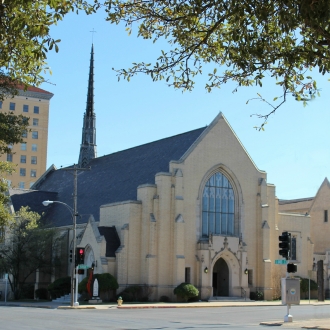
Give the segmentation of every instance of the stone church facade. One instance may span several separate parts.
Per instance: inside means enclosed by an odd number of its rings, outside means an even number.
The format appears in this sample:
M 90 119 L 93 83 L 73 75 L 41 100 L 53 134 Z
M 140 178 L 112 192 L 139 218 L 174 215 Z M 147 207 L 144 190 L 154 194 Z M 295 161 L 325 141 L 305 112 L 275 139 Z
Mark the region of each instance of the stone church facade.
M 300 206 L 295 202 L 277 200 L 274 184 L 267 183 L 267 173 L 258 169 L 222 113 L 218 114 L 209 126 L 101 157 L 96 157 L 95 131 L 95 115 L 92 106 L 93 102 L 87 102 L 81 150 L 91 149 L 90 158 L 85 155 L 80 166 L 89 166 L 91 170 L 81 172 L 78 179 L 78 214 L 77 222 L 78 236 L 77 246 L 86 248 L 85 265 L 95 265 L 95 273 L 109 272 L 116 277 L 120 287 L 118 292 L 131 285 L 146 285 L 153 289 L 150 299 L 157 300 L 163 295 L 175 300 L 173 289 L 182 282 L 190 282 L 199 289 L 201 299 L 223 296 L 232 297 L 249 296 L 250 292 L 262 292 L 266 300 L 274 299 L 280 276 L 285 275 L 285 266 L 276 265 L 274 260 L 279 259 L 278 236 L 284 231 L 289 231 L 294 237 L 294 261 L 298 269 L 296 275 L 307 278 L 318 254 L 328 268 L 330 245 L 328 237 L 329 224 L 318 223 L 319 213 L 326 214 L 330 192 L 327 178 L 312 203 L 306 205 L 302 199 Z M 11 189 L 12 202 L 15 209 L 28 204 L 32 210 L 43 213 L 46 220 L 61 231 L 58 247 L 54 254 L 61 262 L 61 271 L 57 271 L 51 280 L 71 273 L 72 266 L 69 262 L 69 251 L 72 247 L 72 219 L 67 209 L 56 202 L 46 208 L 41 201 L 52 200 L 72 205 L 73 179 L 68 171 L 51 166 L 29 191 L 21 192 Z M 89 80 L 89 91 L 94 87 Z

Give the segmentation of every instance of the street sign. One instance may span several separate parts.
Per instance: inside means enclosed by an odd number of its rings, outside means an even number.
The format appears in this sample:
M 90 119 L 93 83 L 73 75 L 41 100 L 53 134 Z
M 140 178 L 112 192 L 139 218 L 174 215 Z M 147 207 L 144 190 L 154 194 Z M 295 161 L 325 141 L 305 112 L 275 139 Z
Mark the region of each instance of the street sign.
M 275 259 L 275 264 L 281 264 L 282 266 L 282 264 L 286 265 L 287 264 L 287 260 L 283 259 L 277 259 L 276 261 Z
M 83 264 L 79 264 L 78 267 L 78 269 L 87 269 L 92 268 L 90 266 Z

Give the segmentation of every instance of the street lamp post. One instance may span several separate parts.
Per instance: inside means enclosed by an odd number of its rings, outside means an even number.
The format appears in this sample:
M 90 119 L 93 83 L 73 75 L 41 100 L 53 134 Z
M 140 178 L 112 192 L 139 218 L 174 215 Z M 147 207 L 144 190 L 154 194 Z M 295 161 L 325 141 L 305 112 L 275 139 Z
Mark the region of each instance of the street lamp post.
M 53 203 L 58 203 L 64 205 L 70 212 L 72 217 L 73 223 L 73 248 L 72 255 L 73 263 L 71 281 L 71 307 L 80 305 L 79 304 L 77 300 L 78 296 L 74 294 L 75 292 L 75 288 L 76 282 L 75 280 L 77 275 L 75 272 L 76 249 L 76 218 L 78 215 L 76 211 L 76 205 L 75 203 L 75 208 L 73 209 L 67 204 L 63 202 L 57 201 L 50 201 L 48 200 L 41 203 L 45 206 L 47 206 Z

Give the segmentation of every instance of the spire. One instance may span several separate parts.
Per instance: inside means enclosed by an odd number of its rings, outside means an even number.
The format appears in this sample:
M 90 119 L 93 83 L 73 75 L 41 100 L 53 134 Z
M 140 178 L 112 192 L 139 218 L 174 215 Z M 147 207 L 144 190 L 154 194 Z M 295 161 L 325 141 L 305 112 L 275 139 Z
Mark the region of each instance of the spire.
M 82 131 L 82 140 L 80 150 L 79 160 L 78 163 L 80 167 L 86 167 L 92 159 L 96 158 L 96 119 L 94 111 L 94 52 L 93 45 L 92 43 L 89 74 L 87 98 L 86 111 L 84 114 L 83 126 Z
M 94 58 L 93 43 L 92 46 L 91 50 L 90 67 L 89 74 L 88 87 L 87 100 L 86 109 L 86 113 L 88 116 L 92 116 L 94 112 Z

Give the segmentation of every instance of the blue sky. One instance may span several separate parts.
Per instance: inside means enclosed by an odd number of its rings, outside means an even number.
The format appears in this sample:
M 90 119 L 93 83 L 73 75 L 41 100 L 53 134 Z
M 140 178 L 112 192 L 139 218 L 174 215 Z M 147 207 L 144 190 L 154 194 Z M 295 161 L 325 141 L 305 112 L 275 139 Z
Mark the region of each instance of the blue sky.
M 257 97 L 257 93 L 270 100 L 281 93 L 272 80 L 266 80 L 262 88 L 240 88 L 236 94 L 232 92 L 237 86 L 233 83 L 228 83 L 222 88 L 207 94 L 204 88 L 204 83 L 207 79 L 206 73 L 197 80 L 195 89 L 191 92 L 181 92 L 167 86 L 164 81 L 154 82 L 148 77 L 142 75 L 135 77 L 129 82 L 123 80 L 119 82 L 113 69 L 128 68 L 132 63 L 141 61 L 150 62 L 158 57 L 160 50 L 167 46 L 138 38 L 133 28 L 132 36 L 128 36 L 123 25 L 113 25 L 105 21 L 103 13 L 91 16 L 70 14 L 57 26 L 52 28 L 51 33 L 55 39 L 61 39 L 59 53 L 49 52 L 48 63 L 54 73 L 49 77 L 50 83 L 45 83 L 40 87 L 54 93 L 50 107 L 50 114 L 47 167 L 53 164 L 58 167 L 77 163 L 79 154 L 83 116 L 86 106 L 87 86 L 92 35 L 90 31 L 95 30 L 93 41 L 94 45 L 94 96 L 97 125 L 97 149 L 100 156 L 192 130 L 209 124 L 221 110 L 260 170 L 266 170 L 268 177 L 268 182 L 276 185 L 276 195 L 282 199 L 298 198 L 314 196 L 324 179 L 329 174 L 328 165 L 330 161 L 330 140 L 328 136 L 330 117 L 328 107 L 330 98 L 328 77 L 318 76 L 318 84 L 321 89 L 321 97 L 312 102 L 306 108 L 292 98 L 271 117 L 264 132 L 259 132 L 252 128 L 261 124 L 260 120 L 250 114 L 265 113 L 271 109 L 265 103 L 258 101 L 251 101 L 246 105 L 246 100 Z

